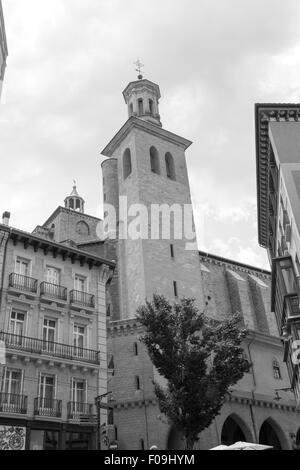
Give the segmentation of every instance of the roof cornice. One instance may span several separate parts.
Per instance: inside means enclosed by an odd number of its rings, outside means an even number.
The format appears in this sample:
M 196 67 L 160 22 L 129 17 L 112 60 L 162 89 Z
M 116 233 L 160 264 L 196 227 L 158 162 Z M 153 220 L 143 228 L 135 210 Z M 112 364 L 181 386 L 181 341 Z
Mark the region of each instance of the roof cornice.
M 203 262 L 207 261 L 212 262 L 210 261 L 215 261 L 219 264 L 221 265 L 228 266 L 229 264 L 230 267 L 239 269 L 241 271 L 249 272 L 257 274 L 262 274 L 265 276 L 270 277 L 271 275 L 271 271 L 249 265 L 233 260 L 209 253 L 203 252 L 204 251 L 199 251 L 199 255 L 201 259 Z
M 101 154 L 107 157 L 111 157 L 132 129 L 136 128 L 145 132 L 182 147 L 185 151 L 192 143 L 192 142 L 188 140 L 162 128 L 150 122 L 131 116 L 102 151 Z
M 269 149 L 270 145 L 269 126 L 269 121 L 286 122 L 295 122 L 300 121 L 300 104 L 280 104 L 274 103 L 263 104 L 255 103 L 255 123 L 256 145 L 257 189 L 258 217 L 258 233 L 259 243 L 262 247 L 267 248 L 268 240 L 268 209 L 269 205 L 268 196 L 268 180 L 269 162 L 270 154 Z
M 127 103 L 129 90 L 133 90 L 136 88 L 140 90 L 144 88 L 153 89 L 155 90 L 157 94 L 157 98 L 159 99 L 161 98 L 160 89 L 158 85 L 153 82 L 146 79 L 141 79 L 143 80 L 138 80 L 130 82 L 124 90 L 123 92 L 123 96 L 126 103 Z
M 115 263 L 111 261 L 85 251 L 46 239 L 14 228 L 10 228 L 10 238 L 16 246 L 17 243 L 24 243 L 25 247 L 32 246 L 35 251 L 42 249 L 45 253 L 52 252 L 54 256 L 61 255 L 65 259 L 69 257 L 73 262 L 77 260 L 83 263 L 87 263 L 91 266 L 99 266 L 103 264 L 113 268 L 115 267 Z M 0 225 L 0 229 L 7 230 L 7 227 Z
M 74 213 L 79 215 L 79 216 L 83 218 L 85 217 L 96 220 L 97 222 L 101 221 L 102 220 L 98 218 L 85 213 L 78 212 L 71 209 L 66 208 L 61 206 L 59 206 L 50 216 L 45 222 L 42 226 L 43 227 L 45 227 L 51 223 L 56 217 L 60 212 L 62 212 L 74 214 Z

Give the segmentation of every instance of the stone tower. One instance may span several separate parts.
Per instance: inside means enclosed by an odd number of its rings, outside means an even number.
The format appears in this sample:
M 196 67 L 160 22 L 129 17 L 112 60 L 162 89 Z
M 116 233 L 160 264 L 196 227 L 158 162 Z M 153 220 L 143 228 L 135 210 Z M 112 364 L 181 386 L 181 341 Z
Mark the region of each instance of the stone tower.
M 117 216 L 116 231 L 106 225 L 109 233 L 116 233 L 116 256 L 118 263 L 118 286 L 119 310 L 112 315 L 113 320 L 134 318 L 138 306 L 144 302 L 146 298 L 151 299 L 154 293 L 161 293 L 171 300 L 184 296 L 195 298 L 200 308 L 203 304 L 202 286 L 199 276 L 200 265 L 195 239 L 191 240 L 183 221 L 188 221 L 190 216 L 193 229 L 190 191 L 185 154 L 186 149 L 191 145 L 190 141 L 162 128 L 159 112 L 160 89 L 158 85 L 140 76 L 139 80 L 129 83 L 123 93 L 128 109 L 128 120 L 101 153 L 109 159 L 102 163 L 104 182 L 104 201 L 108 208 L 109 203 L 115 208 Z M 194 249 L 188 249 L 191 245 L 190 241 L 194 241 Z

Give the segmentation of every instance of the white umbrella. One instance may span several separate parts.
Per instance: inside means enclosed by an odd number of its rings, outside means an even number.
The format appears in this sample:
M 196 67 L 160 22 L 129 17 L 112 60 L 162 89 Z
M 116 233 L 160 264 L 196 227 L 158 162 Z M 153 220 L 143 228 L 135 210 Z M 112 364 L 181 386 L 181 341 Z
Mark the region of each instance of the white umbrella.
M 209 450 L 228 450 L 229 448 L 228 446 L 224 445 L 220 445 L 216 447 Z
M 258 444 L 254 443 L 242 442 L 236 442 L 236 443 L 231 445 L 226 448 L 229 450 L 266 450 L 273 449 L 273 447 L 271 446 Z

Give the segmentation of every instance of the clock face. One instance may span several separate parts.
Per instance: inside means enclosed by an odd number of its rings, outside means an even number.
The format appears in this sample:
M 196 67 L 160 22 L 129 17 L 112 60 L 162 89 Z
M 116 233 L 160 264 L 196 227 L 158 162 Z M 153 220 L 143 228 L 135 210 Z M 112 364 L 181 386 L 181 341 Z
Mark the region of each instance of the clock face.
M 85 236 L 89 235 L 90 232 L 89 227 L 87 223 L 83 221 L 79 221 L 81 222 L 78 222 L 76 227 L 76 231 L 79 235 L 83 235 Z

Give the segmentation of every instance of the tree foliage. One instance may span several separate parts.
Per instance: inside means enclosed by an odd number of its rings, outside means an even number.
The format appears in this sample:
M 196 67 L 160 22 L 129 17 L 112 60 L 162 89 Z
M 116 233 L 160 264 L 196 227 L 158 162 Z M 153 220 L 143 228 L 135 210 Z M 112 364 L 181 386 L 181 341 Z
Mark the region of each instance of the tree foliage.
M 250 365 L 245 357 L 242 342 L 249 332 L 241 324 L 241 318 L 238 314 L 219 322 L 209 318 L 198 310 L 193 299 L 183 298 L 178 303 L 170 304 L 164 296 L 154 295 L 153 300 L 140 307 L 137 312 L 137 316 L 144 329 L 144 333 L 140 340 L 145 344 L 151 360 L 161 376 L 167 380 L 167 389 L 154 382 L 155 392 L 158 399 L 160 409 L 170 420 L 177 430 L 181 432 L 185 439 L 187 449 L 192 449 L 198 438 L 199 433 L 209 426 L 216 415 L 220 412 L 229 388 L 238 382 L 249 369 Z

